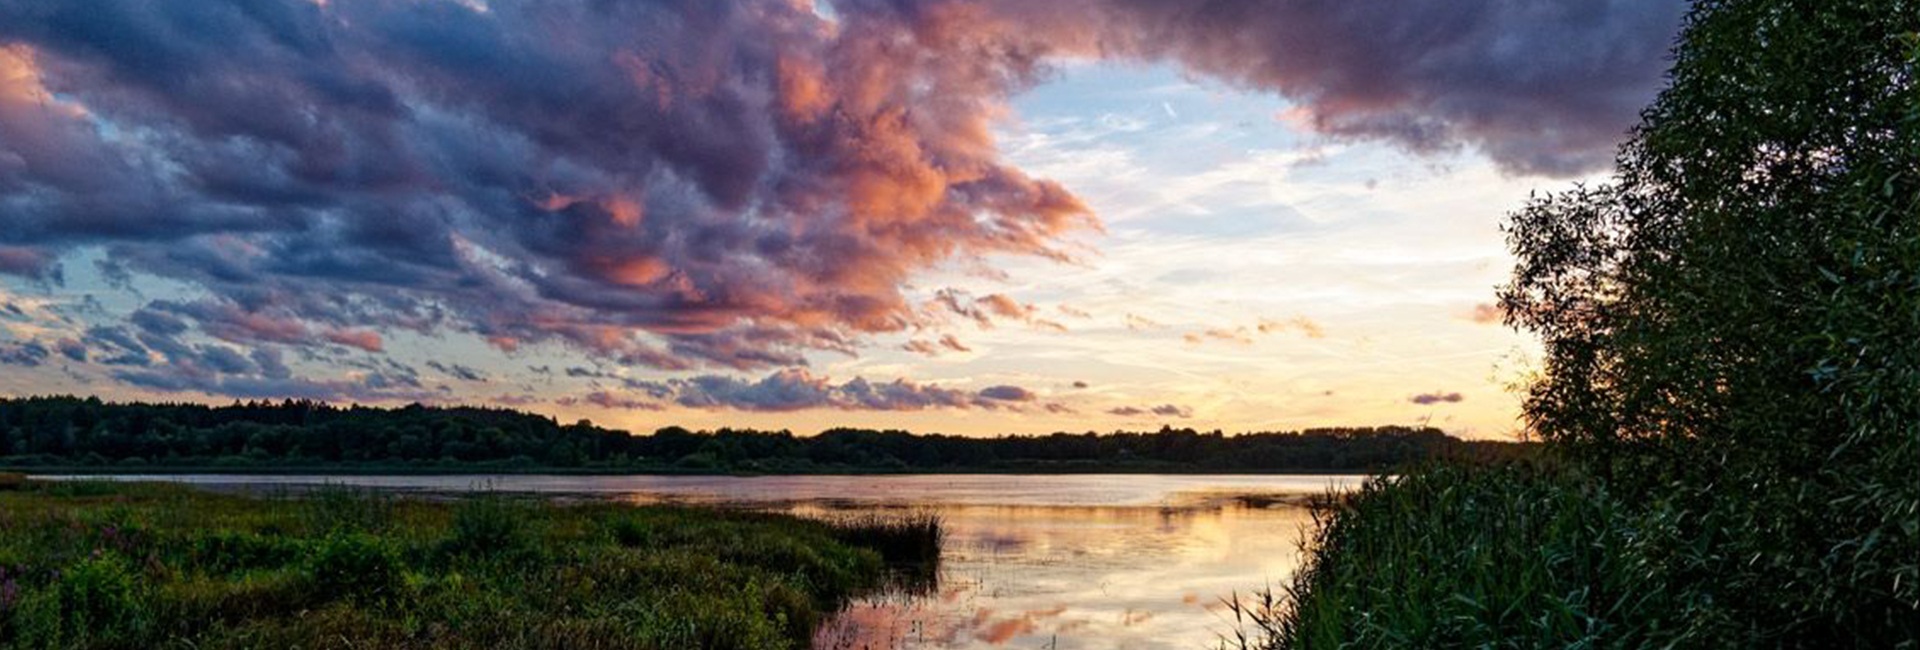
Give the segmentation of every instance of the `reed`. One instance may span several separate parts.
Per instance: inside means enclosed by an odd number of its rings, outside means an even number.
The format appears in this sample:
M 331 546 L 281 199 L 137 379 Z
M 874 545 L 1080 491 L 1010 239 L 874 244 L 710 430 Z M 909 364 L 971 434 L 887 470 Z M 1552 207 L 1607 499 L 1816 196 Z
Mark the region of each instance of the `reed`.
M 170 485 L 30 482 L 0 494 L 0 648 L 599 648 L 753 650 L 804 648 L 819 620 L 860 594 L 890 588 L 887 555 L 903 553 L 910 535 L 921 536 L 918 554 L 937 553 L 937 522 L 874 524 L 835 523 L 769 514 L 604 503 L 562 504 L 496 495 L 449 501 L 399 499 L 365 491 L 333 490 L 276 498 L 216 494 Z

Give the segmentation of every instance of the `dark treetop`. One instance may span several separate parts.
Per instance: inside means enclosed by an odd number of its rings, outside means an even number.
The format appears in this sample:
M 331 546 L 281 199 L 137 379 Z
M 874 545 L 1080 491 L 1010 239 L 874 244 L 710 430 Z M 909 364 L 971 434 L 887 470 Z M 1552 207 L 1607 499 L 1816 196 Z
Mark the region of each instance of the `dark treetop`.
M 840 428 L 814 436 L 732 429 L 701 433 L 669 426 L 647 436 L 599 427 L 586 420 L 564 425 L 549 417 L 506 409 L 409 405 L 401 408 L 341 407 L 311 401 L 247 402 L 218 407 L 195 404 L 106 403 L 96 398 L 34 397 L 0 400 L 0 467 L 214 468 L 227 469 L 571 470 L 621 472 L 856 472 L 972 471 L 1359 472 L 1380 470 L 1441 455 L 1515 453 L 1520 444 L 1461 441 L 1433 428 L 1386 426 L 1227 435 L 1168 428 L 1150 433 L 1116 432 L 982 438 Z

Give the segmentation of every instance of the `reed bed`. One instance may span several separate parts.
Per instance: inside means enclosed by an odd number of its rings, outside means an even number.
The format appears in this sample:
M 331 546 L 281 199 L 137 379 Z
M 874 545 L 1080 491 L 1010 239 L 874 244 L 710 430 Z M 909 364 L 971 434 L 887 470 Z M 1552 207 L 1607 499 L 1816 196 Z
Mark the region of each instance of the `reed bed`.
M 805 647 L 816 624 L 852 598 L 889 585 L 889 554 L 937 554 L 938 521 L 848 525 L 771 514 L 603 503 L 567 504 L 493 494 L 444 502 L 400 498 L 337 488 L 285 499 L 216 494 L 170 485 L 30 482 L 0 493 L 0 648 L 597 648 L 763 650 Z

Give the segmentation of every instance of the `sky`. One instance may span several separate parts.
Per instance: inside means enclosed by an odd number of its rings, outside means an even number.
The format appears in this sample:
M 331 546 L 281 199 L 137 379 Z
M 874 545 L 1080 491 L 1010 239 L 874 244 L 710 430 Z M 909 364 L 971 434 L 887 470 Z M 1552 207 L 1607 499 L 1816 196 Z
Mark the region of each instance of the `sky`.
M 1499 224 L 1532 195 L 1605 180 L 1614 150 L 1658 89 L 1685 8 L 1679 0 L 1323 2 L 1304 0 L 666 0 L 106 0 L 88 3 L 0 0 L 0 393 L 211 402 L 290 397 L 346 403 L 499 405 L 630 429 L 748 427 L 812 433 L 835 425 L 983 434 L 1187 427 L 1238 431 L 1426 423 L 1466 437 L 1507 438 L 1520 433 L 1519 395 L 1538 346 L 1501 324 L 1493 294 L 1511 266 Z

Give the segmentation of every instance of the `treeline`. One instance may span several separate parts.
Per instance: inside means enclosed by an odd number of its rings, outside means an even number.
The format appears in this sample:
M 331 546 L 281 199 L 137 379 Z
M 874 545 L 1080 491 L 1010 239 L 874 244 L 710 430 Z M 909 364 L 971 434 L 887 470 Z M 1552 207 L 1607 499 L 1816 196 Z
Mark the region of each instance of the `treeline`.
M 813 436 L 731 429 L 703 433 L 670 426 L 646 436 L 600 427 L 586 420 L 564 425 L 549 417 L 507 409 L 410 405 L 401 408 L 341 407 L 313 401 L 245 402 L 219 407 L 186 403 L 109 403 L 93 397 L 0 398 L 0 467 L 200 468 L 384 468 L 434 470 L 574 469 L 610 471 L 715 472 L 943 471 L 1371 471 L 1448 454 L 1507 455 L 1521 452 L 1518 443 L 1460 441 L 1434 428 L 1390 427 L 1309 429 L 1301 432 L 1234 434 L 1166 428 L 1150 433 L 1089 433 L 984 438 L 839 428 Z

